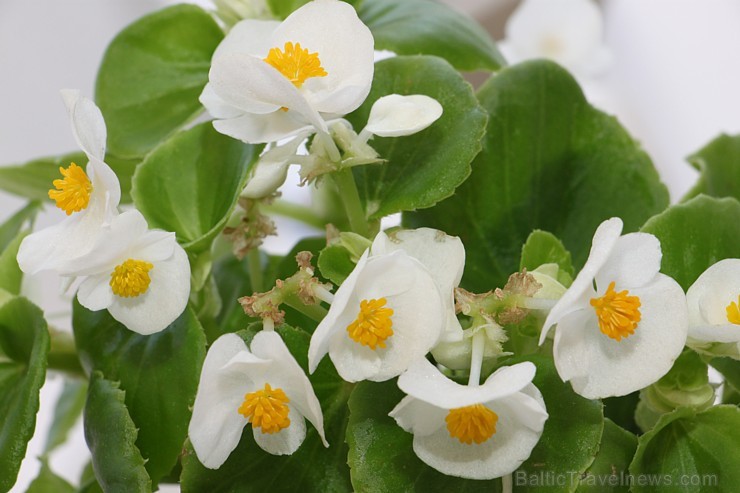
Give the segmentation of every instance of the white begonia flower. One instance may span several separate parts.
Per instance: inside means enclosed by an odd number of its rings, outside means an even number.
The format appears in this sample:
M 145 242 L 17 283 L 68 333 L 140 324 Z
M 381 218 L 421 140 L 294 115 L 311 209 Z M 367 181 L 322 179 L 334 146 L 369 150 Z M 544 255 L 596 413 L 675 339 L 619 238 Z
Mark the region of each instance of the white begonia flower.
M 505 38 L 499 45 L 507 59 L 513 62 L 539 58 L 548 58 L 562 65 L 573 72 L 585 75 L 597 75 L 607 67 L 610 62 L 610 53 L 603 44 L 603 21 L 602 14 L 598 6 L 591 0 L 524 0 L 508 20 L 505 30 Z
M 67 169 L 59 167 L 63 178 L 52 182 L 55 189 L 49 190 L 49 197 L 69 216 L 57 224 L 27 236 L 23 241 L 18 251 L 17 260 L 22 271 L 30 275 L 45 270 L 62 271 L 68 262 L 89 253 L 103 226 L 111 221 L 118 213 L 117 208 L 121 195 L 119 182 L 115 174 L 104 161 L 107 134 L 104 120 L 99 108 L 89 99 L 81 96 L 78 91 L 63 90 L 62 95 L 69 114 L 74 136 L 79 146 L 89 160 L 85 171 L 74 162 Z
M 652 384 L 668 372 L 685 345 L 688 326 L 688 316 L 685 297 L 681 288 L 672 278 L 659 273 L 662 254 L 659 241 L 655 236 L 644 233 L 632 233 L 620 236 L 623 225 L 619 218 L 612 218 L 602 223 L 595 232 L 588 260 L 567 291 L 551 310 L 544 324 L 540 339 L 542 345 L 552 325 L 557 324 L 553 349 L 555 364 L 562 381 L 570 381 L 575 392 L 587 398 L 601 398 L 625 395 Z
M 352 272 L 338 289 L 327 314 L 315 331 L 311 339 L 308 356 L 310 372 L 314 371 L 323 357 L 328 353 L 340 376 L 349 383 L 364 380 L 383 381 L 400 375 L 414 359 L 423 358 L 438 341 L 447 321 L 445 310 L 446 297 L 441 294 L 434 277 L 423 264 L 401 249 L 387 254 L 369 256 L 369 252 L 365 252 Z
M 724 259 L 709 267 L 689 288 L 686 294 L 688 307 L 689 327 L 688 331 L 689 345 L 700 348 L 709 344 L 718 343 L 725 345 L 724 351 L 735 358 L 740 358 L 740 259 Z
M 454 290 L 461 281 L 465 265 L 465 249 L 459 237 L 450 236 L 439 230 L 428 228 L 421 228 L 413 230 L 402 230 L 394 232 L 389 235 L 381 231 L 374 240 L 371 249 L 371 256 L 384 255 L 400 249 L 423 264 L 431 275 L 443 297 L 446 325 L 441 337 L 441 341 L 459 341 L 463 339 L 462 329 L 455 313 L 455 305 Z
M 255 442 L 266 452 L 276 455 L 286 455 L 294 453 L 304 440 L 306 433 L 305 417 L 314 425 L 324 445 L 328 447 L 324 435 L 322 410 L 308 379 L 277 333 L 264 330 L 255 335 L 249 349 L 240 337 L 234 334 L 226 334 L 218 338 L 210 347 L 204 362 L 189 428 L 189 437 L 198 458 L 203 465 L 212 469 L 219 468 L 239 443 L 244 427 L 251 423 Z
M 414 434 L 413 450 L 422 461 L 444 474 L 471 479 L 494 479 L 514 472 L 528 457 L 539 440 L 548 416 L 544 401 L 538 389 L 531 383 L 536 371 L 535 365 L 528 362 L 501 368 L 494 373 L 481 386 L 468 386 L 457 384 L 443 375 L 425 359 L 419 359 L 398 379 L 398 385 L 407 395 L 389 414 L 405 430 Z
M 144 336 L 163 330 L 179 317 L 186 308 L 190 292 L 190 267 L 187 255 L 177 243 L 174 234 L 159 230 L 148 230 L 146 221 L 138 210 L 129 210 L 114 218 L 102 232 L 86 256 L 69 262 L 59 274 L 70 276 L 84 277 L 77 294 L 80 304 L 92 311 L 107 309 L 113 317 L 131 330 Z
M 252 199 L 259 199 L 272 195 L 286 180 L 289 167 L 294 159 L 298 148 L 307 137 L 309 133 L 301 133 L 288 142 L 281 145 L 275 146 L 260 156 L 252 169 L 251 174 L 246 186 L 241 195 L 244 197 Z
M 314 0 L 297 9 L 281 23 L 247 19 L 235 25 L 215 52 L 207 84 L 200 100 L 216 119 L 213 124 L 217 131 L 248 143 L 275 142 L 307 130 L 316 131 L 325 139 L 329 139 L 326 121 L 351 112 L 362 104 L 369 92 L 374 70 L 374 40 L 368 28 L 361 22 L 353 6 L 338 0 Z
M 359 135 L 366 141 L 372 135 L 383 137 L 395 137 L 411 135 L 425 129 L 442 116 L 443 108 L 437 100 L 425 95 L 407 95 L 391 94 L 378 99 L 372 106 L 366 127 Z

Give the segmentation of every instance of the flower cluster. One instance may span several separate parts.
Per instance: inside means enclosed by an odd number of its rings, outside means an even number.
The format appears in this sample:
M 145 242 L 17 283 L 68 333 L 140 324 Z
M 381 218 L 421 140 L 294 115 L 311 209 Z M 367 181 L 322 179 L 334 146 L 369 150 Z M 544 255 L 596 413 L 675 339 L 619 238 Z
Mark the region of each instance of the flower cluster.
M 190 292 L 190 267 L 186 252 L 177 244 L 174 233 L 149 229 L 142 214 L 134 209 L 119 214 L 118 207 L 121 195 L 120 185 L 115 173 L 105 162 L 106 128 L 101 112 L 95 104 L 77 91 L 65 90 L 62 95 L 70 116 L 73 133 L 78 144 L 89 160 L 85 171 L 75 163 L 60 169 L 63 179 L 54 180 L 49 196 L 67 217 L 55 225 L 29 235 L 21 243 L 17 258 L 20 267 L 25 273 L 32 274 L 49 270 L 63 276 L 67 284 L 79 282 L 78 301 L 92 311 L 107 309 L 113 317 L 131 330 L 143 334 L 151 334 L 165 329 L 185 310 Z

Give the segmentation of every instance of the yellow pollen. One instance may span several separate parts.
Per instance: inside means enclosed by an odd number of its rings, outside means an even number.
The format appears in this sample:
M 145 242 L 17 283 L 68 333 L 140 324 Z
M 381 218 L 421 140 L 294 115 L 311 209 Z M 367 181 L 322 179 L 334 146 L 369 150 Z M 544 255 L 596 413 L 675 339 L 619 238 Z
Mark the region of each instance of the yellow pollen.
M 83 210 L 88 206 L 92 189 L 92 184 L 83 169 L 72 162 L 68 168 L 59 167 L 59 171 L 65 178 L 53 180 L 53 184 L 56 189 L 50 189 L 48 193 L 49 198 L 55 201 L 57 207 L 65 211 L 67 215 Z
M 730 323 L 740 325 L 740 296 L 738 296 L 738 302 L 731 302 L 726 308 L 727 318 Z
M 391 308 L 384 308 L 386 301 L 385 297 L 380 299 L 362 300 L 360 304 L 360 310 L 356 320 L 346 328 L 350 338 L 356 342 L 369 347 L 373 350 L 378 346 L 385 348 L 385 340 L 393 334 L 392 325 L 392 316 L 394 312 Z
M 469 445 L 473 443 L 480 444 L 486 441 L 496 433 L 496 426 L 498 419 L 498 415 L 488 408 L 481 404 L 477 404 L 460 408 L 451 409 L 445 419 L 450 436 L 457 439 L 461 442 Z
M 237 411 L 251 422 L 253 428 L 261 428 L 263 433 L 276 433 L 289 426 L 290 424 L 288 403 L 290 402 L 284 391 L 280 388 L 272 389 L 269 383 L 266 383 L 264 389 L 246 394 L 244 401 Z
M 301 47 L 300 43 L 285 42 L 284 51 L 279 48 L 271 48 L 267 57 L 263 60 L 275 68 L 299 89 L 307 79 L 313 77 L 323 77 L 329 75 L 321 65 L 318 53 L 309 53 L 308 50 Z
M 624 290 L 619 292 L 614 292 L 615 282 L 611 282 L 605 294 L 602 297 L 590 299 L 590 304 L 595 308 L 601 332 L 609 337 L 618 341 L 633 334 L 641 317 L 640 309 L 641 303 L 639 296 L 630 296 L 628 290 Z
M 149 271 L 153 268 L 153 264 L 139 260 L 129 259 L 116 267 L 111 275 L 110 286 L 115 295 L 126 298 L 139 296 L 147 291 L 151 281 Z

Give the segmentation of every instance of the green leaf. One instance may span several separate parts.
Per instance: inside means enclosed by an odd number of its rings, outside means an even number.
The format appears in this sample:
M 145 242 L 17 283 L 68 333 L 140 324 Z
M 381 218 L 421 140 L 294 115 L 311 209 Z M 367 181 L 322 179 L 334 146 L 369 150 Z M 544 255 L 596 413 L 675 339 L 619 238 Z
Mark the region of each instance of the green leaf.
M 136 445 L 146 460 L 146 468 L 155 484 L 172 470 L 180 454 L 186 435 L 205 351 L 205 337 L 201 326 L 193 313 L 189 308 L 165 330 L 146 336 L 134 333 L 112 318 L 106 310 L 91 312 L 75 301 L 73 309 L 73 326 L 79 354 L 86 371 L 100 370 L 107 380 L 120 381 L 120 387 L 125 393 L 125 403 L 133 423 L 139 429 Z
M 141 157 L 172 133 L 197 115 L 203 109 L 198 98 L 207 81 L 213 52 L 223 38 L 223 33 L 211 16 L 201 8 L 190 4 L 181 4 L 164 9 L 141 18 L 121 31 L 108 46 L 99 70 L 96 83 L 96 101 L 103 113 L 108 129 L 108 148 L 111 153 L 120 157 Z
M 240 297 L 252 295 L 253 291 L 250 283 L 248 259 L 239 260 L 229 255 L 213 263 L 213 277 L 222 301 L 222 309 L 215 321 L 217 327 L 212 336 L 209 331 L 209 340 L 214 341 L 219 335 L 246 329 L 251 323 L 259 321 L 245 314 L 238 301 Z
M 567 477 L 571 474 L 578 475 L 591 466 L 598 451 L 604 428 L 603 405 L 598 401 L 585 399 L 574 392 L 569 383 L 563 383 L 558 375 L 552 359 L 542 355 L 528 355 L 507 360 L 502 364 L 511 365 L 525 361 L 530 361 L 536 365 L 537 370 L 533 383 L 543 395 L 549 417 L 545 424 L 542 436 L 529 457 L 514 475 L 519 474 L 523 477 L 541 477 L 549 473 L 561 474 Z M 536 481 L 525 481 L 514 488 L 516 493 L 541 491 Z M 577 485 L 567 480 L 564 485 L 557 484 L 547 491 L 555 492 L 572 492 Z
M 40 208 L 40 204 L 34 201 L 25 206 L 4 222 L 0 227 L 0 252 L 6 249 L 11 242 L 15 240 L 18 235 L 28 222 L 33 222 Z M 3 169 L 0 166 L 0 171 Z
M 711 366 L 721 373 L 724 378 L 726 383 L 736 391 L 740 391 L 740 361 L 729 358 L 713 358 L 710 362 Z
M 704 194 L 716 197 L 733 197 L 740 200 L 740 135 L 730 136 L 722 134 L 700 150 L 688 157 L 688 161 L 701 173 L 697 183 L 683 200 L 686 200 L 700 194 Z
M 60 166 L 66 168 L 73 162 L 84 168 L 88 160 L 83 152 L 74 152 L 67 155 L 37 159 L 20 165 L 0 167 L 0 189 L 32 200 L 49 201 L 48 191 L 53 188 L 53 181 L 61 177 L 59 170 Z M 131 178 L 139 161 L 123 159 L 108 155 L 105 161 L 117 175 L 121 186 L 121 203 L 130 203 Z
M 39 474 L 29 486 L 25 493 L 75 493 L 75 488 L 65 480 L 54 473 L 50 468 L 46 460 L 41 461 L 41 468 Z
M 44 454 L 47 455 L 62 444 L 66 442 L 69 432 L 76 423 L 82 412 L 85 404 L 87 389 L 87 382 L 76 379 L 65 379 L 64 386 L 62 392 L 56 403 L 54 411 L 54 417 L 46 439 L 46 443 L 44 449 Z
M 84 416 L 84 426 L 85 438 L 91 453 L 95 476 L 106 493 L 147 493 L 152 491 L 152 484 L 144 465 L 144 460 L 135 442 L 137 438 L 137 429 L 128 412 L 124 400 L 125 392 L 119 389 L 119 384 L 105 379 L 102 373 L 95 371 L 91 376 Z
M 207 491 L 211 493 L 230 492 L 239 493 L 274 491 L 299 491 L 309 493 L 335 492 L 339 493 L 352 491 L 346 463 L 347 449 L 343 441 L 348 412 L 346 401 L 353 386 L 341 380 L 327 358 L 309 378 L 322 405 L 326 437 L 331 447 L 325 449 L 316 431 L 308 422 L 306 439 L 295 453 L 289 456 L 275 456 L 263 451 L 253 440 L 251 428 L 246 426 L 239 445 L 232 453 L 227 461 L 217 470 L 210 470 L 200 464 L 191 445 L 187 446 L 182 462 L 183 469 L 181 483 L 183 493 Z M 310 336 L 305 331 L 284 325 L 277 330 L 298 362 L 305 370 L 307 366 L 307 353 Z M 248 343 L 255 333 L 256 323 L 245 336 Z
M 49 349 L 49 337 L 42 311 L 24 298 L 14 297 L 4 302 L 0 301 L 0 353 L 8 357 L 0 359 L 0 491 L 8 491 L 14 484 L 29 441 L 33 436 L 36 424 L 36 415 L 39 409 L 39 392 L 45 380 L 47 364 L 46 360 Z
M 321 250 L 317 264 L 322 277 L 329 280 L 336 285 L 341 285 L 354 268 L 355 264 L 352 260 L 352 254 L 342 244 L 332 244 Z
M 686 291 L 704 271 L 719 260 L 740 257 L 740 203 L 732 198 L 718 199 L 701 195 L 682 204 L 674 205 L 664 212 L 652 218 L 642 227 L 642 231 L 653 234 L 661 241 L 662 254 L 661 272 L 674 278 Z
M 636 478 L 631 490 L 635 493 L 647 492 L 652 493 L 675 492 L 697 493 L 709 491 L 721 493 L 735 493 L 740 482 L 740 450 L 737 445 L 740 441 L 740 408 L 733 405 L 720 405 L 698 414 L 690 408 L 680 408 L 673 412 L 662 416 L 653 429 L 639 438 L 637 451 L 628 471 Z
M 528 237 L 522 249 L 519 270 L 526 269 L 531 271 L 544 264 L 553 263 L 557 264 L 559 268 L 558 279 L 561 283 L 566 284 L 562 281 L 572 281 L 574 273 L 570 252 L 564 246 L 560 240 L 555 236 L 548 232 L 539 230 L 535 230 Z M 567 277 L 567 280 L 560 277 Z
M 220 233 L 229 217 L 245 184 L 249 166 L 259 155 L 260 147 L 241 143 L 215 131 L 209 121 L 175 135 L 149 154 L 138 167 L 134 176 L 132 194 L 136 205 L 149 222 L 149 226 L 175 232 L 179 241 L 187 249 L 198 252 L 208 249 L 214 237 Z
M 457 69 L 465 71 L 484 70 L 495 71 L 506 64 L 502 56 L 488 33 L 472 19 L 444 4 L 428 0 L 364 0 L 359 9 L 360 18 L 370 29 L 374 37 L 376 49 L 389 50 L 399 55 L 415 55 L 419 54 L 434 55 L 445 59 Z
M 347 432 L 347 442 L 349 446 L 348 462 L 351 470 L 352 484 L 355 490 L 364 493 L 393 493 L 401 491 L 438 492 L 466 492 L 495 493 L 501 491 L 501 483 L 499 479 L 487 481 L 468 480 L 445 475 L 428 466 L 417 457 L 412 448 L 413 435 L 404 431 L 388 414 L 401 400 L 405 395 L 397 386 L 395 380 L 379 383 L 365 381 L 357 384 L 349 400 L 350 416 Z
M 576 493 L 607 493 L 612 492 L 629 493 L 629 484 L 626 480 L 629 473 L 628 468 L 633 458 L 637 445 L 637 437 L 631 433 L 619 427 L 610 420 L 606 419 L 604 423 L 604 428 L 598 452 L 594 461 L 580 480 Z
M 435 98 L 443 106 L 444 112 L 441 118 L 424 131 L 405 137 L 389 138 L 375 137 L 369 144 L 388 162 L 380 165 L 367 165 L 354 168 L 354 174 L 369 218 L 376 219 L 398 212 L 430 207 L 450 195 L 470 175 L 470 163 L 480 151 L 486 116 L 473 95 L 471 86 L 445 61 L 436 57 L 416 56 L 412 57 L 395 57 L 376 64 L 372 88 L 368 97 L 360 108 L 347 117 L 358 131 L 367 123 L 371 107 L 379 97 L 391 94 L 423 94 Z
M 23 272 L 21 271 L 16 258 L 22 240 L 27 236 L 30 231 L 26 230 L 18 233 L 15 239 L 10 242 L 4 249 L 0 250 L 0 290 L 4 290 L 13 295 L 20 295 L 21 285 L 23 277 Z
M 490 116 L 482 151 L 473 163 L 472 175 L 456 192 L 455 196 L 429 210 L 407 215 L 405 221 L 416 226 L 427 225 L 461 237 L 466 247 L 467 263 L 463 286 L 470 290 L 482 292 L 505 283 L 509 275 L 518 269 L 521 246 L 533 230 L 542 229 L 555 234 L 572 254 L 574 267 L 581 268 L 588 254 L 593 233 L 603 220 L 617 215 L 623 219 L 626 232 L 635 231 L 651 216 L 663 210 L 668 204 L 668 194 L 649 158 L 615 119 L 590 106 L 573 77 L 556 64 L 546 61 L 531 61 L 504 69 L 491 78 L 479 91 L 479 99 Z
M 619 426 L 632 433 L 640 433 L 642 432 L 635 420 L 635 413 L 640 397 L 640 392 L 637 391 L 627 395 L 619 397 L 612 397 L 603 399 L 604 407 L 604 416 Z

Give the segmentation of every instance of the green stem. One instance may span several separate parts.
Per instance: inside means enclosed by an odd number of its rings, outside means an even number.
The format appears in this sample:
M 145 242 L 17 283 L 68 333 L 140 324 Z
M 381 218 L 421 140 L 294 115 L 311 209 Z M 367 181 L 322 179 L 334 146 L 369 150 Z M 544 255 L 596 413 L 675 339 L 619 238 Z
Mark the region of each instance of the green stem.
M 346 169 L 331 174 L 337 186 L 339 194 L 343 202 L 351 227 L 354 232 L 369 238 L 370 230 L 360 198 L 359 194 L 351 169 Z
M 259 249 L 255 248 L 247 253 L 249 271 L 250 283 L 252 290 L 256 292 L 261 292 L 263 289 L 263 277 L 261 255 Z
M 52 328 L 49 329 L 51 341 L 47 362 L 49 369 L 56 370 L 79 376 L 85 376 L 85 373 L 80 363 L 76 350 L 75 342 L 72 334 Z
M 284 303 L 300 312 L 315 321 L 320 322 L 325 317 L 328 312 L 325 308 L 319 305 L 304 305 L 296 295 L 291 295 L 284 300 Z
M 269 214 L 274 214 L 297 220 L 314 227 L 321 229 L 325 228 L 325 221 L 308 207 L 281 200 L 275 200 L 272 204 L 261 204 L 262 212 Z

